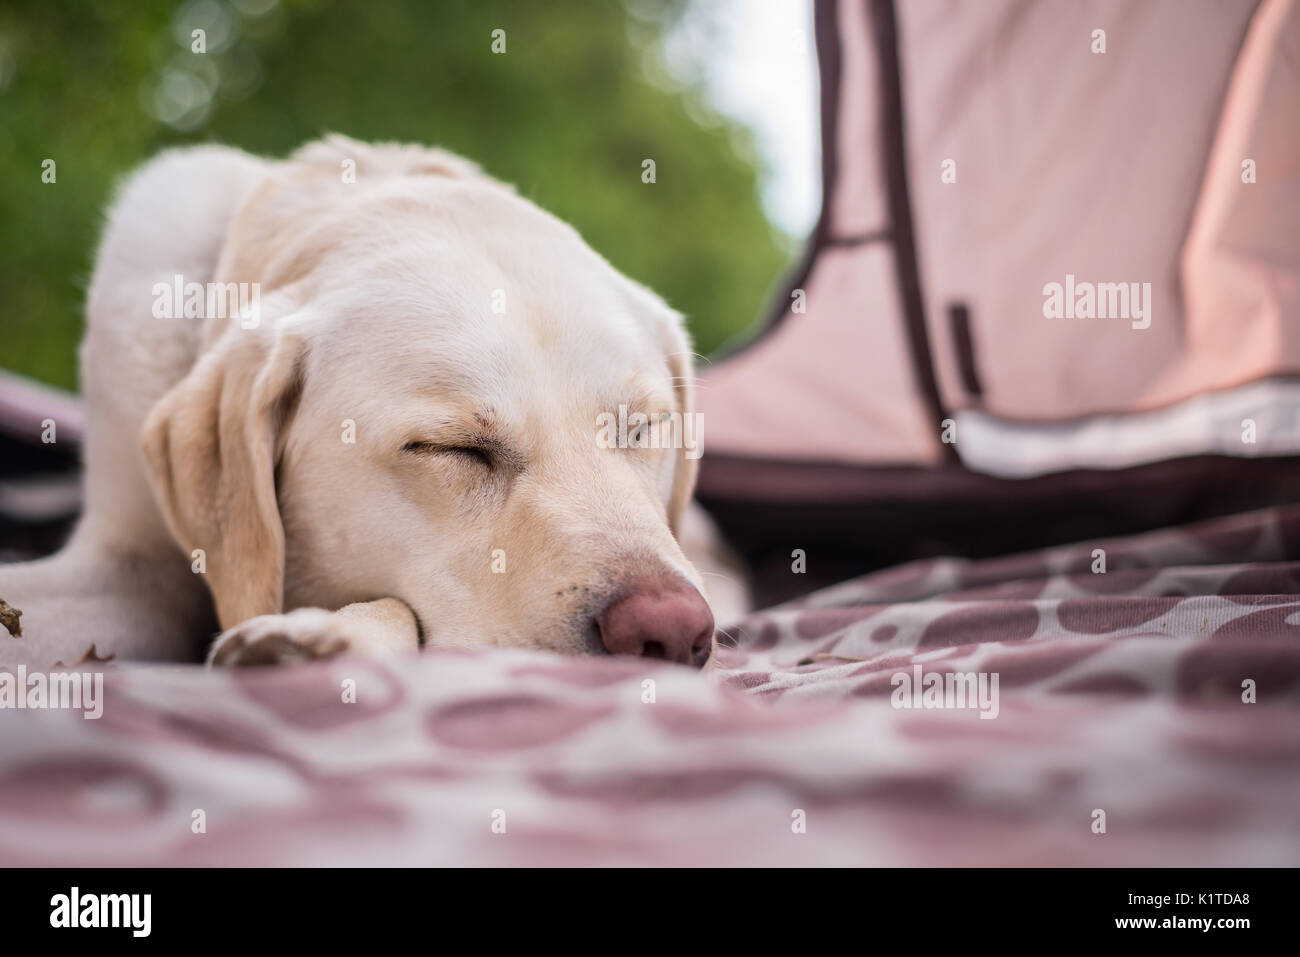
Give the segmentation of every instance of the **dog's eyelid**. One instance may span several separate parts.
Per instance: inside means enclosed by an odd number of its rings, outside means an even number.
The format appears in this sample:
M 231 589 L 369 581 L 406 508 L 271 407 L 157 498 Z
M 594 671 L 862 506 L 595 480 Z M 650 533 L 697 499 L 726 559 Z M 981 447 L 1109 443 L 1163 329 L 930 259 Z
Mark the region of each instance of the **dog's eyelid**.
M 658 411 L 652 412 L 632 411 L 635 407 L 629 406 L 627 418 L 629 422 L 629 431 L 641 431 L 653 427 L 661 427 L 672 423 L 676 411 Z M 640 416 L 636 420 L 637 424 L 633 426 L 632 421 L 635 416 Z
M 496 456 L 493 450 L 489 447 L 473 444 L 459 444 L 452 442 L 439 442 L 423 440 L 414 440 L 404 444 L 401 451 L 404 453 L 422 455 L 459 455 L 480 460 L 486 465 L 491 466 L 495 464 Z
M 490 468 L 516 473 L 524 472 L 526 461 L 524 456 L 515 448 L 494 437 L 477 431 L 454 430 L 449 434 L 435 438 L 418 438 L 407 441 L 401 448 L 402 454 L 425 455 L 459 455 L 469 458 L 475 458 Z

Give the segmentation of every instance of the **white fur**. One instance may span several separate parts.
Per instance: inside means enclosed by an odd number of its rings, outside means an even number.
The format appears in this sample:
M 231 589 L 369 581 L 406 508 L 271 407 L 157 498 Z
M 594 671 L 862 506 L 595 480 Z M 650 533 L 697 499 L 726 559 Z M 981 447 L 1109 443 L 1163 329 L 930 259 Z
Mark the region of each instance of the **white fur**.
M 88 410 L 84 517 L 66 549 L 49 560 L 0 568 L 0 596 L 23 610 L 23 639 L 0 639 L 0 663 L 72 663 L 93 644 L 101 657 L 249 662 L 415 647 L 418 633 L 434 646 L 522 645 L 575 654 L 600 650 L 590 616 L 636 576 L 672 574 L 702 585 L 675 538 L 693 483 L 693 462 L 674 450 L 600 448 L 596 417 L 625 403 L 649 411 L 691 411 L 690 351 L 679 316 L 648 291 L 619 275 L 568 227 L 452 155 L 416 147 L 373 146 L 331 136 L 278 163 L 217 146 L 165 152 L 128 180 L 112 210 L 91 286 L 81 367 Z M 158 319 L 151 313 L 152 288 L 177 274 L 189 281 L 259 282 L 263 290 L 261 325 L 249 330 L 228 319 Z M 491 470 L 460 453 L 402 451 L 412 441 L 461 446 L 488 427 L 514 458 Z M 205 551 L 207 571 L 191 571 L 193 550 Z M 344 419 L 355 423 L 355 445 L 342 441 Z M 340 175 L 346 160 L 357 163 L 355 184 Z M 492 311 L 496 291 L 505 292 L 505 314 Z M 506 572 L 493 571 L 494 554 L 504 554 Z

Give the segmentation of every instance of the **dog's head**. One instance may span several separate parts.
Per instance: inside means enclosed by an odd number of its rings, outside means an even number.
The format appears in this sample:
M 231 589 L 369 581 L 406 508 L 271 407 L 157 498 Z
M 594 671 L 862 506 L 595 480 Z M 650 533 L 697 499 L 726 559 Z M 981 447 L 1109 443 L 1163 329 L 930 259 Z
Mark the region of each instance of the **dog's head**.
M 365 145 L 334 136 L 275 166 L 233 219 L 216 271 L 219 282 L 252 284 L 254 308 L 241 319 L 208 317 L 201 357 L 189 375 L 160 401 L 144 426 L 143 443 L 157 497 L 174 535 L 184 550 L 205 548 L 208 578 L 222 627 L 290 605 L 330 607 L 393 596 L 409 604 L 431 646 L 528 646 L 569 653 L 631 653 L 702 664 L 713 650 L 713 621 L 696 573 L 674 537 L 692 492 L 701 435 L 693 414 L 691 349 L 679 316 L 654 295 L 619 274 L 565 225 L 454 157 L 429 149 Z

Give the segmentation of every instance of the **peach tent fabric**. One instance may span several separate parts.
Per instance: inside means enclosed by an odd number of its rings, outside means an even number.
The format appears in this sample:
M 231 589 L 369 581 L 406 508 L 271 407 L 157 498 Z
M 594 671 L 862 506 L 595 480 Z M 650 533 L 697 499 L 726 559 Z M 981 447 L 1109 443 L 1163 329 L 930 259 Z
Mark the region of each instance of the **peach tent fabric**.
M 1300 368 L 1300 11 L 1295 0 L 1088 0 L 1066 3 L 841 0 L 816 6 L 824 128 L 824 209 L 805 262 L 790 284 L 801 296 L 780 295 L 773 323 L 757 341 L 704 372 L 700 399 L 714 456 L 925 468 L 957 460 L 979 472 L 1024 476 L 1090 465 L 1134 465 L 1179 454 L 1282 455 L 1300 448 L 1300 392 L 1285 386 L 1232 399 L 1242 386 L 1289 378 Z M 1047 318 L 1045 288 L 1053 282 L 1074 293 L 1069 316 Z M 1242 417 L 1263 421 L 1255 443 L 1241 441 Z M 945 418 L 960 424 L 953 450 L 940 441 Z M 1134 449 L 1104 462 L 1129 429 Z M 1093 316 L 1080 299 L 1094 286 Z M 1184 404 L 1211 394 L 1217 403 Z

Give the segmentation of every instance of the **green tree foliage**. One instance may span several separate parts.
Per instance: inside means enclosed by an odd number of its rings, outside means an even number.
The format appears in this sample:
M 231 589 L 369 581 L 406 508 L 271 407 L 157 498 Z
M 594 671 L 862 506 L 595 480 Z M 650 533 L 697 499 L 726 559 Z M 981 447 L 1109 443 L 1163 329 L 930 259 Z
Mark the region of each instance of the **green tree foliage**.
M 654 68 L 655 40 L 682 12 L 681 3 L 505 0 L 410 0 L 356 3 L 319 0 L 197 0 L 187 3 L 11 0 L 0 11 L 0 364 L 62 386 L 75 385 L 75 344 L 82 324 L 82 301 L 105 205 L 122 174 L 163 147 L 216 140 L 268 155 L 282 155 L 323 132 L 338 131 L 363 139 L 423 142 L 459 151 L 576 227 L 614 265 L 657 290 L 688 316 L 700 351 L 706 352 L 752 323 L 790 252 L 790 240 L 775 231 L 761 211 L 746 132 L 708 113 L 696 91 L 664 82 Z M 205 25 L 206 53 L 192 53 L 191 27 Z M 57 163 L 57 183 L 41 182 L 42 161 Z M 642 161 L 655 160 L 657 183 L 642 183 Z M 492 53 L 492 32 L 505 30 L 506 53 Z

